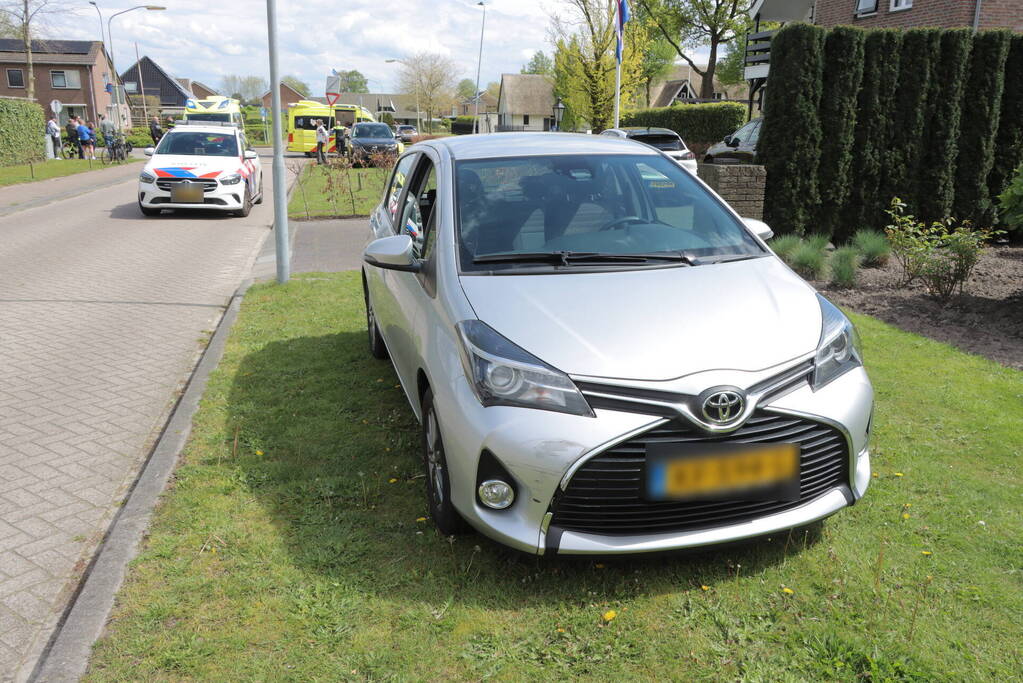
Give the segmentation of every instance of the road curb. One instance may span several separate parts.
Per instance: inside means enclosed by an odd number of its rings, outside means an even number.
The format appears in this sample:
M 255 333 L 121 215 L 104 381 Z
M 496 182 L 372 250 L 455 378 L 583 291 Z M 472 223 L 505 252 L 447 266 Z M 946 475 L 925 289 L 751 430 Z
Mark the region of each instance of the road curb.
M 227 338 L 240 310 L 241 301 L 253 281 L 246 279 L 234 294 L 219 321 L 214 334 L 188 380 L 185 388 L 132 487 L 110 525 L 67 608 L 27 680 L 51 683 L 78 681 L 87 670 L 93 644 L 101 636 L 119 590 L 127 573 L 129 564 L 136 556 L 149 525 L 152 513 L 176 466 L 190 434 L 193 417 L 197 410 L 209 377 L 222 358 Z

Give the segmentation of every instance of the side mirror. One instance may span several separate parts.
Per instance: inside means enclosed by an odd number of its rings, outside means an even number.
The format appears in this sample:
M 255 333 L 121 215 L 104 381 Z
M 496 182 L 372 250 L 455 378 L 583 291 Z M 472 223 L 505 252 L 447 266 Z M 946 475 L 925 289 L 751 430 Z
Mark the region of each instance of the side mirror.
M 364 261 L 369 264 L 380 268 L 405 272 L 420 272 L 421 264 L 414 258 L 412 238 L 408 235 L 394 235 L 375 240 L 368 245 L 364 252 Z
M 257 152 L 253 150 L 245 150 L 244 155 L 244 159 L 249 160 L 254 160 L 258 158 Z
M 759 237 L 764 241 L 771 239 L 774 235 L 774 233 L 766 223 L 760 220 L 752 218 L 743 218 L 745 225 Z
M 144 149 L 143 152 L 145 156 L 149 156 L 150 157 L 154 155 L 155 151 L 155 147 L 149 146 Z
M 723 139 L 723 143 L 726 145 L 730 145 L 732 139 L 732 135 L 730 134 L 726 135 Z
M 725 143 L 730 147 L 735 148 L 739 146 L 741 142 L 741 140 L 735 137 L 730 136 Z

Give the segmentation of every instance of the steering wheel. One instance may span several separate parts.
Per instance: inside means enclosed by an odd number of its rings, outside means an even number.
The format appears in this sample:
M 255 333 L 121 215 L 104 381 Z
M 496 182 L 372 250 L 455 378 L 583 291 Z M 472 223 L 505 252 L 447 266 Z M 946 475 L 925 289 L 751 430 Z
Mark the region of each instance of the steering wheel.
M 647 223 L 648 221 L 637 216 L 626 216 L 617 219 L 601 227 L 599 231 L 606 231 L 616 229 L 620 227 L 624 227 L 630 223 Z

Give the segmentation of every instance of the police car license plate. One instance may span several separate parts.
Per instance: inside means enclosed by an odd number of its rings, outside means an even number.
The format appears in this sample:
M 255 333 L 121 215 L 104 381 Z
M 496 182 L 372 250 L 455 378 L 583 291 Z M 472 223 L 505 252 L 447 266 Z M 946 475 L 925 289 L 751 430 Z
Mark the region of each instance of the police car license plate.
M 699 501 L 732 500 L 766 500 L 791 501 L 799 499 L 799 459 L 800 449 L 798 444 L 653 444 L 648 449 L 646 464 L 647 497 L 652 500 L 686 500 Z
M 176 183 L 171 190 L 171 201 L 174 203 L 200 204 L 204 202 L 202 185 L 189 183 Z

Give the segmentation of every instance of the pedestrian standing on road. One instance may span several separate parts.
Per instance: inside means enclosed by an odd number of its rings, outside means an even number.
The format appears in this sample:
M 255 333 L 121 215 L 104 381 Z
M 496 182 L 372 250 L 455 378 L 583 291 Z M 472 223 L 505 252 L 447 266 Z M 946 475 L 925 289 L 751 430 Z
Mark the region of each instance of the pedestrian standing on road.
M 320 165 L 327 165 L 325 153 L 326 146 L 329 140 L 329 134 L 322 119 L 316 119 L 317 126 L 316 131 L 316 151 L 317 163 Z
M 335 145 L 336 151 L 339 157 L 342 157 L 346 155 L 346 129 L 340 121 L 337 121 L 334 126 Z
M 46 127 L 46 131 L 52 142 L 54 158 L 57 159 L 62 159 L 61 150 L 61 136 L 60 127 L 57 121 L 56 114 L 48 120 Z
M 83 149 L 79 140 L 78 129 L 79 122 L 77 116 L 70 116 L 65 128 L 68 136 L 68 141 L 73 145 L 79 159 L 84 159 L 84 154 Z
M 158 116 L 153 116 L 150 123 L 149 127 L 151 138 L 152 136 L 154 147 L 158 144 L 164 133 L 163 129 L 160 126 Z
M 108 150 L 112 149 L 112 145 L 115 137 L 116 131 L 114 123 L 104 115 L 101 114 L 99 127 L 104 139 L 104 144 Z
M 81 144 L 84 157 L 88 159 L 95 159 L 94 148 L 94 136 L 93 127 L 83 122 L 79 118 L 78 134 L 79 140 Z

